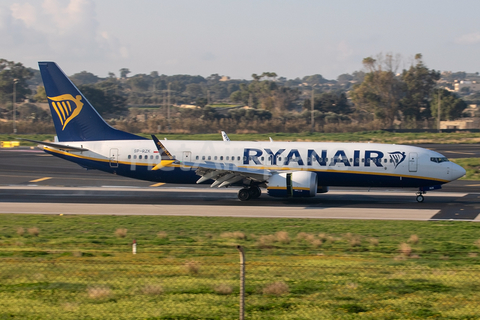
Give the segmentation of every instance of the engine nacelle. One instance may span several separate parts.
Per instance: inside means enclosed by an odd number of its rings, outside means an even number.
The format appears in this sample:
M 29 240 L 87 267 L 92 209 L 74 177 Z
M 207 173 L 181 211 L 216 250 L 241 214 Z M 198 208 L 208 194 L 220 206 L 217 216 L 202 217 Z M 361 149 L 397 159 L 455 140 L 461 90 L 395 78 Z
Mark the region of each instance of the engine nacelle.
M 317 176 L 315 173 L 307 171 L 297 171 L 293 172 L 275 174 L 269 179 L 267 188 L 269 196 L 278 197 L 314 197 L 317 192 Z

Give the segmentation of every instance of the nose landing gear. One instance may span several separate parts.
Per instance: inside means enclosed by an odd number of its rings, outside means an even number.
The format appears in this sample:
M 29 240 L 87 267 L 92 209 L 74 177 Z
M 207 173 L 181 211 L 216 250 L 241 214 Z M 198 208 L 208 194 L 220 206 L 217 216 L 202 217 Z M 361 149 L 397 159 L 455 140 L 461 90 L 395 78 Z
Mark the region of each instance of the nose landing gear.
M 422 195 L 426 192 L 423 192 L 419 191 L 418 193 L 417 191 L 416 197 L 416 201 L 420 203 L 424 201 L 424 196 Z

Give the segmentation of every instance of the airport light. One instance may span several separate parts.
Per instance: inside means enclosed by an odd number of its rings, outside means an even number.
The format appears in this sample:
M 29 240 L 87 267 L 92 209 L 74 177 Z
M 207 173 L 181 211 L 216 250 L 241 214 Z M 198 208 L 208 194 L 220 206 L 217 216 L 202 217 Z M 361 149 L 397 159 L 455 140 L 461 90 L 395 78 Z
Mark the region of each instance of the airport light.
M 16 122 L 16 84 L 18 83 L 18 79 L 13 79 L 13 107 L 12 105 L 13 111 L 13 134 L 15 134 L 17 133 Z

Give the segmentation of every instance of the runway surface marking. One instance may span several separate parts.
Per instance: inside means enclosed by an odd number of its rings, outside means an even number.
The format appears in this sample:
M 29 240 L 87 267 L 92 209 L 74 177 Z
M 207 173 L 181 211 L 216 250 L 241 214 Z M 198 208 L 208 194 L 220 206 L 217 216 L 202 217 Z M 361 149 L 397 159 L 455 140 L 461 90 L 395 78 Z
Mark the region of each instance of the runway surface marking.
M 0 214 L 14 213 L 19 214 L 50 214 L 57 215 L 61 214 L 92 215 L 156 215 L 189 216 L 230 217 L 297 218 L 326 219 L 360 219 L 397 220 L 416 220 L 427 221 L 438 212 L 438 210 L 420 209 L 395 209 L 373 208 L 356 208 L 353 213 L 349 208 L 319 208 L 265 206 L 259 207 L 251 206 L 247 208 L 242 206 L 203 206 L 180 205 L 116 204 L 76 204 L 72 206 L 59 203 L 23 203 L 19 207 L 19 203 L 3 202 L 0 208 Z
M 31 182 L 35 182 L 33 183 L 38 182 L 39 182 L 47 180 L 52 179 L 52 177 L 45 177 L 37 179 L 28 181 Z
M 161 186 L 166 184 L 164 183 L 158 183 L 150 185 L 150 187 L 156 187 Z

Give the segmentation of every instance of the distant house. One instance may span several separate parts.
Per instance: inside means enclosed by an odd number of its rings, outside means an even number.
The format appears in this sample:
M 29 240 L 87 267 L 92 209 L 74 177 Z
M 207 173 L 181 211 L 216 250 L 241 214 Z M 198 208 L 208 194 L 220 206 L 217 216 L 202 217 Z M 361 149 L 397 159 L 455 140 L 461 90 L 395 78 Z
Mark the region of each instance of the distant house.
M 469 88 L 470 91 L 480 91 L 480 83 L 477 83 L 477 81 L 468 80 L 464 80 L 460 81 L 456 80 L 454 84 L 454 91 L 457 92 L 461 92 L 463 88 Z
M 480 129 L 480 118 L 462 118 L 464 119 L 460 119 L 451 121 L 441 121 L 440 124 L 440 129 Z

